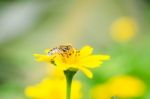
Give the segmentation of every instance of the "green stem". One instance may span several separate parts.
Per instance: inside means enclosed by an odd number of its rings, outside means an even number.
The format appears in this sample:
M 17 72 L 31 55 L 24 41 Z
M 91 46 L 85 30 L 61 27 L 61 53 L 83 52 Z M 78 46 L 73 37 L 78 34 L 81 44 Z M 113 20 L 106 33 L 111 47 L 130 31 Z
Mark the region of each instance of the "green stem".
M 64 73 L 66 77 L 67 86 L 65 87 L 67 87 L 66 92 L 66 99 L 71 99 L 71 87 L 73 76 L 75 75 L 76 71 L 73 71 L 67 70 L 65 71 L 64 72 Z
M 118 97 L 116 96 L 112 96 L 111 99 L 118 99 Z

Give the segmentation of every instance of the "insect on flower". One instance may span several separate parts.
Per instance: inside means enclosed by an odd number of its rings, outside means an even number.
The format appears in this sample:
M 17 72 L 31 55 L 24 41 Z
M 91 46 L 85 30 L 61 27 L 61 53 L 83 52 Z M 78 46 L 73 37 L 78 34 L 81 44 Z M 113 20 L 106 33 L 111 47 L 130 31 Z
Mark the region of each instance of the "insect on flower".
M 82 71 L 90 78 L 92 78 L 93 74 L 92 73 L 89 69 L 91 68 L 95 68 L 100 66 L 103 62 L 103 61 L 111 59 L 109 55 L 93 54 L 93 48 L 87 45 L 83 47 L 79 50 L 73 47 L 72 45 L 68 44 L 66 45 L 61 45 L 57 47 L 53 48 L 50 51 L 49 49 L 45 51 L 46 53 L 46 55 L 42 54 L 34 54 L 35 57 L 37 61 L 44 62 L 46 62 L 54 65 L 60 69 L 64 71 L 68 70 L 73 71 L 81 70 Z
M 73 52 L 74 54 L 74 47 L 73 49 L 72 45 L 61 45 L 59 46 L 54 48 L 48 51 L 48 55 L 50 56 L 56 54 L 60 54 L 60 55 L 69 57 Z

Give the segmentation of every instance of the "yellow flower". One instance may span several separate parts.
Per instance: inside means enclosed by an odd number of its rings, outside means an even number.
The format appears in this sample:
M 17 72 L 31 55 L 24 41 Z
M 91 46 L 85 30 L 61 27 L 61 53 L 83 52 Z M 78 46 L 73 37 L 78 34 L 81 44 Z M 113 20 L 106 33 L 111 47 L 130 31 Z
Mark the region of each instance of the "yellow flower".
M 33 99 L 66 99 L 66 83 L 64 78 L 64 80 L 60 79 L 62 80 L 58 79 L 53 79 L 45 78 L 43 81 L 38 84 L 31 86 L 27 87 L 25 90 L 25 92 L 26 96 L 27 96 Z M 79 81 L 73 81 L 72 86 L 71 99 L 81 99 L 81 95 L 80 88 L 81 90 L 81 85 Z
M 126 42 L 132 39 L 135 35 L 138 29 L 137 30 L 137 25 L 135 21 L 131 18 L 127 17 L 122 17 L 118 19 L 112 24 L 111 29 L 112 37 L 115 41 L 122 42 Z
M 46 55 L 36 54 L 33 55 L 35 56 L 37 61 L 42 61 L 47 62 L 53 64 L 57 67 L 64 71 L 67 70 L 75 71 L 80 70 L 86 74 L 89 78 L 92 78 L 92 74 L 90 70 L 88 69 L 91 68 L 95 68 L 99 66 L 103 63 L 104 60 L 109 60 L 110 56 L 106 55 L 94 55 L 92 54 L 93 50 L 93 48 L 89 46 L 85 46 L 79 50 L 78 50 L 74 48 L 70 45 L 61 45 L 61 46 L 54 48 L 50 50 L 50 49 L 45 51 L 46 53 Z
M 144 82 L 137 78 L 130 76 L 118 76 L 116 77 L 111 78 L 108 82 L 107 82 L 103 84 L 97 85 L 94 89 L 93 87 L 92 94 L 92 99 L 109 99 L 113 96 L 117 96 L 120 99 L 128 99 L 136 97 L 139 97 L 143 95 L 145 91 L 145 86 Z

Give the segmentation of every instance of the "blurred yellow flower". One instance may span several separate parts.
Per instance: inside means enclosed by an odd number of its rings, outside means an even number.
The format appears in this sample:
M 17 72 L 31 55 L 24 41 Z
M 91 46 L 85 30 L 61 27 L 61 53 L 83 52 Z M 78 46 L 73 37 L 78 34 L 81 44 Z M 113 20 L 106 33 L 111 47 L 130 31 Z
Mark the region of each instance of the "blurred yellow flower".
M 40 83 L 33 86 L 28 86 L 25 90 L 26 97 L 27 95 L 29 98 L 36 99 L 66 99 L 66 83 L 64 78 L 64 80 L 60 79 L 62 80 L 58 79 L 53 79 L 45 78 L 45 79 L 40 82 Z M 72 85 L 71 98 L 72 99 L 81 99 L 81 95 L 80 88 L 81 90 L 81 85 L 79 81 L 73 81 Z
M 74 48 L 70 45 L 59 45 L 61 46 L 51 49 L 51 50 L 49 49 L 45 51 L 46 53 L 46 55 L 36 54 L 33 55 L 35 56 L 37 61 L 42 61 L 47 62 L 53 64 L 57 67 L 64 71 L 66 70 L 75 71 L 80 70 L 84 72 L 89 78 L 92 78 L 92 72 L 88 69 L 91 68 L 95 68 L 99 66 L 103 63 L 104 60 L 109 60 L 110 56 L 108 55 L 94 55 L 92 54 L 93 50 L 93 48 L 89 46 L 84 46 L 80 51 Z
M 96 87 L 92 89 L 91 93 L 92 95 L 92 99 L 109 99 L 113 96 L 117 96 L 120 99 L 130 99 L 134 97 L 139 97 L 143 95 L 145 91 L 145 86 L 144 82 L 137 78 L 130 76 L 116 76 L 118 77 L 114 77 L 109 80 L 109 81 L 104 84 L 97 85 Z
M 53 79 L 57 79 L 64 80 L 65 78 L 64 72 L 60 69 L 55 67 L 52 67 L 48 66 L 48 68 L 50 68 L 48 72 L 49 75 L 48 76 Z M 50 69 L 51 69 L 51 70 L 50 71 Z
M 130 40 L 134 37 L 137 32 L 138 28 L 137 30 L 137 23 L 131 18 L 127 17 L 123 17 L 118 19 L 112 24 L 111 29 L 112 37 L 115 41 L 122 42 L 126 42 Z

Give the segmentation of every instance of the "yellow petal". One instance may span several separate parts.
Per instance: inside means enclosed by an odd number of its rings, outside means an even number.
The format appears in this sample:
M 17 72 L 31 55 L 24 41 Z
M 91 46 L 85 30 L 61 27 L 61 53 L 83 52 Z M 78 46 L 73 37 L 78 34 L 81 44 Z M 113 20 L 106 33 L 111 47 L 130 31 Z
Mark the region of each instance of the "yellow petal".
M 81 58 L 83 56 L 87 56 L 91 54 L 92 54 L 93 50 L 93 48 L 89 46 L 83 46 L 85 47 L 81 48 L 80 53 Z
M 89 68 L 94 68 L 100 66 L 103 62 L 99 59 L 101 58 L 100 55 L 93 55 L 85 57 L 81 59 L 80 60 L 80 64 Z
M 99 55 L 101 61 L 102 60 L 109 60 L 110 58 L 110 56 L 108 55 Z
M 89 68 L 95 68 L 100 66 L 103 62 L 101 61 L 90 61 L 92 62 L 87 62 L 82 65 Z
M 58 68 L 64 70 L 68 69 L 69 65 L 68 67 L 69 64 L 64 63 L 61 57 L 57 56 L 56 58 L 55 56 L 55 63 Z
M 102 61 L 107 60 L 111 57 L 107 55 L 91 55 L 80 59 L 80 64 L 89 68 L 94 68 L 99 66 L 104 62 Z
M 93 76 L 92 72 L 88 69 L 87 68 L 79 67 L 79 71 L 80 69 L 87 77 L 92 78 Z
M 43 62 L 43 61 L 48 62 L 50 62 L 52 58 L 53 57 L 49 57 L 48 55 L 34 54 L 32 55 L 34 56 L 36 61 Z

